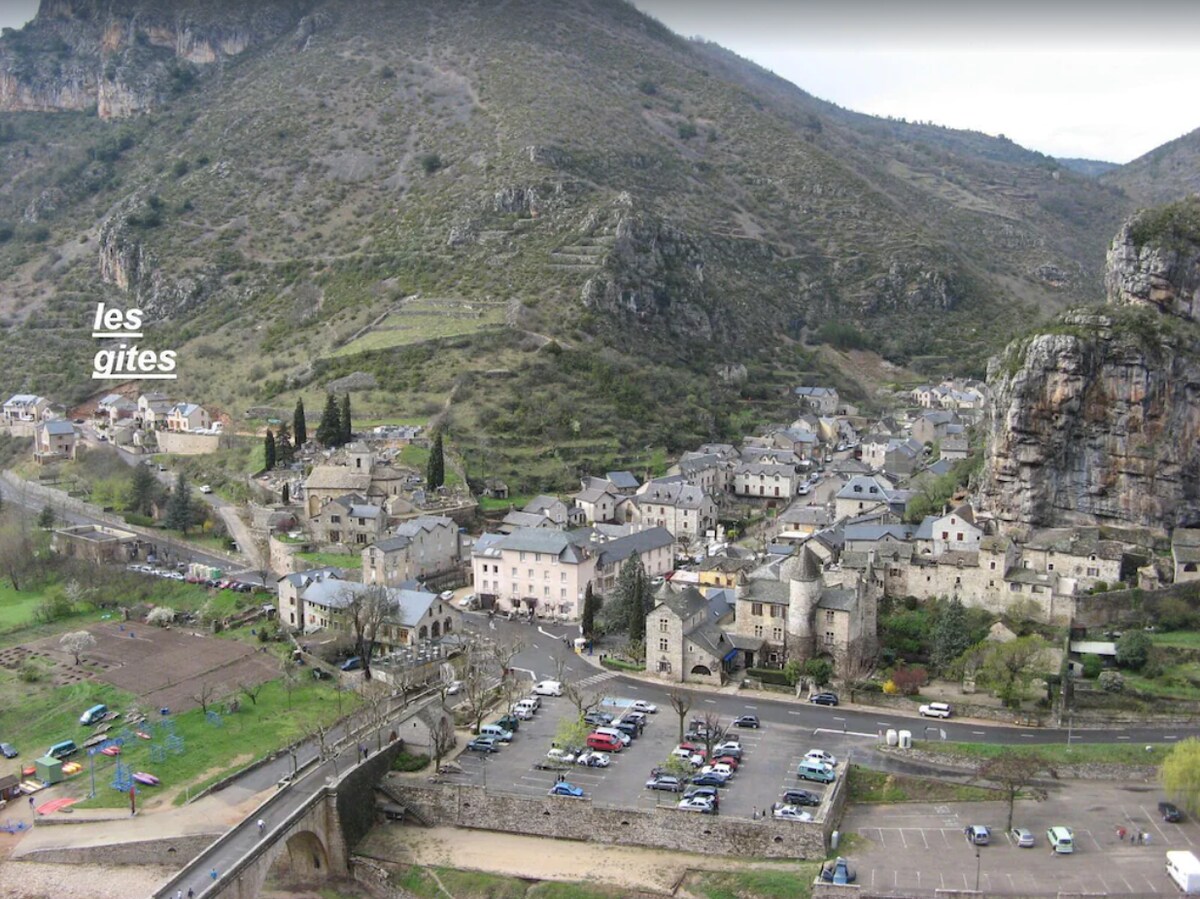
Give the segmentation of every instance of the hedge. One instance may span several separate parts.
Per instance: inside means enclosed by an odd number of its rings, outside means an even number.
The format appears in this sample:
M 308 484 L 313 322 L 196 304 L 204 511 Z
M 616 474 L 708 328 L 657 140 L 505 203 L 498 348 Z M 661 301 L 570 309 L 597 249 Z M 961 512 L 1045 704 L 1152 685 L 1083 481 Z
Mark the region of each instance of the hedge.
M 625 671 L 636 672 L 644 672 L 646 666 L 636 663 L 632 663 L 610 657 L 606 657 L 601 660 L 601 665 L 606 668 Z
M 779 669 L 769 669 L 753 668 L 747 670 L 747 675 L 766 683 L 784 686 L 793 686 L 792 682 L 783 670 Z

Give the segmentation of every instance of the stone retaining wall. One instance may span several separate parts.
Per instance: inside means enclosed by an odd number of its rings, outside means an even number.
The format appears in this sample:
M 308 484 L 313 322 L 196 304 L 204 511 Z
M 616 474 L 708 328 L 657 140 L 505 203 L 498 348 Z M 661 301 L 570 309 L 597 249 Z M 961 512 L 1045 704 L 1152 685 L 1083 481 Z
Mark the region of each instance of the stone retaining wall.
M 812 823 L 702 815 L 661 806 L 651 810 L 599 808 L 588 799 L 560 797 L 533 798 L 489 791 L 478 785 L 425 785 L 390 776 L 388 786 L 427 821 L 436 824 L 547 837 L 743 857 L 824 859 L 829 836 L 845 802 L 844 782 L 840 777 L 830 789 L 831 800 Z
M 1059 779 L 1107 780 L 1158 782 L 1158 765 L 1127 765 L 1103 763 L 1075 764 L 1055 764 L 1054 769 Z M 919 749 L 897 750 L 880 748 L 880 752 L 887 752 L 906 759 L 942 767 L 959 769 L 959 773 L 972 774 L 983 760 L 964 756 L 958 756 L 924 751 Z M 1037 745 L 1031 745 L 1029 749 L 1036 751 Z
M 38 849 L 19 855 L 21 861 L 67 864 L 123 865 L 157 865 L 171 867 L 182 867 L 196 857 L 219 837 L 220 833 L 212 833 L 169 838 L 92 846 Z

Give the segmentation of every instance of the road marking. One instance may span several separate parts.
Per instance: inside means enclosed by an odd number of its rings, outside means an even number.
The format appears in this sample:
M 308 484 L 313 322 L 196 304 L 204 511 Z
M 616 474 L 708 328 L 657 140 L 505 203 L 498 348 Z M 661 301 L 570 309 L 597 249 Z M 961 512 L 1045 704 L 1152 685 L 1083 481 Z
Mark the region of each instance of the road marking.
M 712 699 L 706 699 L 708 698 L 704 699 L 704 702 L 710 704 L 716 704 L 716 701 Z
M 903 828 L 897 828 L 902 841 L 904 848 L 907 849 L 908 847 L 907 841 L 905 837 Z
M 789 710 L 788 713 L 790 715 L 798 716 L 802 713 L 801 712 L 794 710 Z
M 1155 882 L 1151 881 L 1150 878 L 1143 874 L 1143 879 L 1146 880 L 1152 891 L 1156 893 L 1160 892 Z M 1132 893 L 1132 887 L 1131 890 Z
M 1140 806 L 1138 807 L 1162 837 L 1164 842 L 1169 845 L 1170 844 L 1170 840 L 1155 820 L 1156 816 L 1150 814 L 1144 807 Z
M 1128 736 L 1117 736 L 1117 740 L 1119 741 L 1132 739 Z
M 1023 738 L 1033 739 L 1035 735 L 1031 734 L 1021 733 L 1023 734 L 1018 735 Z
M 975 731 L 970 732 L 974 735 L 985 735 L 986 732 L 984 731 L 975 730 Z
M 890 722 L 881 721 L 877 721 L 876 724 L 883 727 L 888 727 L 892 726 Z
M 1164 735 L 1163 739 L 1168 740 L 1172 740 L 1177 739 L 1179 738 L 1175 735 Z
M 922 828 L 919 832 L 921 835 L 922 841 L 924 842 L 926 850 L 930 849 L 927 837 L 926 839 L 924 828 Z M 919 877 L 919 871 L 918 874 Z
M 756 710 L 759 708 L 755 705 L 745 705 L 744 708 L 747 709 L 752 710 Z
M 846 721 L 845 717 L 836 716 L 832 716 L 835 721 Z

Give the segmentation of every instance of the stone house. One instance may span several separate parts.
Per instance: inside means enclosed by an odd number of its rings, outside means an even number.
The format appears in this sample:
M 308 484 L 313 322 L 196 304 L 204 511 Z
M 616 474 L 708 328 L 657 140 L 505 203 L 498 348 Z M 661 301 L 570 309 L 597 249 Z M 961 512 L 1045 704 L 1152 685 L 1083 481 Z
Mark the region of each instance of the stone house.
M 939 557 L 948 551 L 974 552 L 978 550 L 983 537 L 983 530 L 975 525 L 974 511 L 970 504 L 964 503 L 953 510 L 940 516 L 928 516 L 922 521 L 915 534 L 918 553 L 923 556 Z
M 324 464 L 315 466 L 304 483 L 304 497 L 307 516 L 311 519 L 316 517 L 324 506 L 339 497 L 351 494 L 365 497 L 371 484 L 371 476 L 370 471 L 343 465 Z
M 1176 528 L 1171 534 L 1171 550 L 1174 574 L 1174 583 L 1182 583 L 1190 581 L 1200 580 L 1200 529 Z
M 119 394 L 109 394 L 98 401 L 94 416 L 98 421 L 106 422 L 110 426 L 115 426 L 118 421 L 131 420 L 138 416 L 138 405 L 133 401 Z
M 478 541 L 472 553 L 472 572 L 476 593 L 493 598 L 499 610 L 522 610 L 574 619 L 578 618 L 586 586 L 595 579 L 596 555 L 586 534 L 555 529 L 527 528 L 498 538 Z
M 1110 586 L 1122 580 L 1122 564 L 1125 558 L 1125 545 L 1119 541 L 1101 539 L 1099 527 L 1051 528 L 1034 532 L 1021 546 L 1021 564 L 1039 571 L 1056 574 L 1074 579 L 1083 591 L 1102 582 Z
M 713 620 L 714 613 L 707 598 L 697 588 L 689 587 L 677 593 L 668 587 L 659 592 L 655 606 L 646 617 L 646 671 L 663 680 L 675 683 L 691 682 L 719 685 L 723 682 L 729 659 L 737 653 L 725 634 L 720 620 Z
M 833 387 L 819 387 L 796 387 L 793 392 L 803 407 L 819 414 L 828 415 L 838 414 L 840 402 L 838 391 Z
M 512 510 L 505 515 L 497 529 L 503 533 L 511 533 L 528 528 L 538 528 L 564 530 L 564 526 L 557 523 L 550 517 L 540 513 L 528 512 L 521 510 Z
M 375 543 L 383 534 L 386 524 L 386 516 L 379 506 L 369 504 L 363 496 L 356 494 L 346 494 L 332 500 L 321 507 L 317 514 L 310 519 L 309 527 L 314 539 L 319 543 L 365 546 Z
M 574 504 L 582 511 L 586 523 L 590 524 L 616 521 L 617 507 L 622 495 L 612 482 L 603 479 L 590 477 L 581 480 L 581 490 L 572 496 Z
M 676 540 L 692 540 L 703 536 L 709 530 L 715 528 L 718 510 L 716 502 L 711 495 L 676 476 L 649 481 L 640 488 L 638 492 L 621 503 L 620 510 L 626 522 L 666 528 Z
M 452 519 L 441 516 L 423 516 L 403 522 L 392 530 L 391 534 L 380 538 L 362 552 L 363 580 L 368 584 L 384 584 L 393 587 L 407 581 L 416 580 L 453 570 L 460 562 L 458 528 Z
M 759 498 L 781 499 L 789 504 L 795 496 L 798 486 L 798 476 L 794 466 L 764 462 L 742 462 L 735 467 L 733 473 L 733 492 L 739 496 Z
M 879 475 L 851 477 L 835 496 L 835 520 L 854 517 L 873 511 L 890 510 L 902 515 L 906 499 L 889 481 Z
M 213 424 L 210 414 L 202 407 L 193 403 L 178 403 L 171 408 L 166 417 L 166 426 L 169 431 L 192 432 L 200 430 L 210 430 Z
M 35 429 L 38 424 L 52 416 L 50 401 L 43 397 L 30 394 L 16 394 L 7 400 L 0 411 L 4 424 L 15 437 L 30 437 L 35 435 Z
M 807 427 L 798 427 L 794 426 L 789 428 L 781 428 L 774 431 L 770 434 L 770 439 L 775 447 L 792 452 L 800 463 L 815 458 L 819 453 L 821 440 L 817 433 Z
M 134 533 L 100 525 L 81 525 L 56 529 L 51 534 L 51 547 L 53 551 L 68 558 L 82 559 L 97 564 L 107 564 L 127 562 L 137 557 L 140 538 Z
M 58 461 L 75 459 L 79 435 L 71 421 L 53 419 L 42 422 L 35 427 L 34 459 L 40 464 Z
M 906 477 L 912 474 L 925 459 L 924 448 L 919 442 L 912 438 L 902 439 L 893 437 L 884 449 L 882 469 L 890 474 Z
M 637 492 L 641 485 L 637 477 L 628 471 L 613 471 L 606 473 L 605 479 L 612 484 L 619 493 L 625 496 L 631 496 Z
M 542 515 L 560 527 L 564 527 L 576 524 L 582 524 L 582 516 L 570 506 L 556 497 L 545 495 L 539 495 L 530 500 L 525 506 L 523 512 Z
M 674 569 L 675 538 L 663 527 L 638 528 L 630 532 L 609 539 L 594 531 L 589 543 L 596 550 L 596 559 L 593 590 L 605 596 L 615 588 L 621 566 L 636 552 L 648 578 L 663 577 Z
M 158 392 L 151 392 L 140 395 L 137 402 L 138 409 L 137 416 L 140 421 L 141 427 L 148 431 L 162 429 L 167 426 L 167 418 L 174 405 L 165 394 Z
M 732 465 L 719 455 L 693 452 L 688 452 L 683 454 L 678 462 L 668 470 L 668 475 L 677 475 L 683 478 L 685 482 L 714 496 L 718 496 L 726 491 L 728 487 Z
M 958 416 L 952 411 L 939 409 L 927 412 L 917 417 L 911 428 L 911 436 L 923 445 L 933 444 L 944 439 L 950 426 L 958 423 Z

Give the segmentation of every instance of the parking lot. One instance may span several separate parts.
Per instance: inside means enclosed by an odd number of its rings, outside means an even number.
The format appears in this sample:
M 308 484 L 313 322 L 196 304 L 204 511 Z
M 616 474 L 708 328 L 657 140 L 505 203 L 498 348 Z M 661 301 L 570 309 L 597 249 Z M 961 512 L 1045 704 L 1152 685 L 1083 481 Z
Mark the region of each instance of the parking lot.
M 841 734 L 812 734 L 812 730 L 784 725 L 764 725 L 761 729 L 731 728 L 743 748 L 741 763 L 734 777 L 720 791 L 720 814 L 747 817 L 768 814 L 785 789 L 802 788 L 822 795 L 826 786 L 796 778 L 796 768 L 807 750 L 821 748 L 837 756 L 839 777 L 845 771 L 847 754 L 855 747 L 874 741 Z M 644 788 L 652 768 L 663 765 L 678 741 L 679 716 L 668 706 L 649 716 L 644 732 L 622 751 L 611 754 L 611 763 L 606 769 L 572 765 L 561 771 L 567 781 L 583 789 L 585 796 L 600 806 L 649 808 L 655 805 L 674 805 L 681 799 L 680 794 Z M 532 720 L 523 720 L 511 743 L 495 754 L 464 752 L 457 759 L 464 772 L 462 779 L 498 790 L 530 795 L 544 795 L 556 783 L 560 770 L 542 770 L 535 766 L 550 762 L 546 757 L 561 719 L 576 712 L 575 706 L 565 697 L 542 697 L 542 706 Z M 635 696 L 607 696 L 601 710 L 618 713 L 621 701 Z M 598 690 L 612 676 L 604 673 L 589 678 L 584 685 Z M 706 710 L 699 704 L 688 717 L 702 716 Z M 752 704 L 745 713 L 754 714 Z
M 1007 804 L 999 802 L 974 803 L 871 805 L 852 807 L 841 824 L 844 832 L 859 835 L 848 854 L 857 868 L 858 884 L 876 893 L 930 894 L 939 889 L 976 889 L 989 893 L 1025 895 L 1048 894 L 1060 891 L 1115 895 L 1178 894 L 1178 889 L 1164 872 L 1166 849 L 1200 850 L 1200 826 L 1189 819 L 1179 824 L 1165 823 L 1157 813 L 1158 791 L 1152 785 L 1122 785 L 1104 782 L 1062 782 L 1044 802 L 1017 801 L 1013 825 L 1030 829 L 1037 840 L 1034 848 L 1018 848 L 1006 832 Z M 1072 828 L 1076 850 L 1071 855 L 1052 855 L 1044 832 L 1056 824 Z M 991 843 L 976 852 L 963 833 L 965 826 L 982 823 L 992 829 Z M 1136 844 L 1117 838 L 1120 826 L 1129 834 L 1140 829 L 1150 834 L 1150 844 Z

